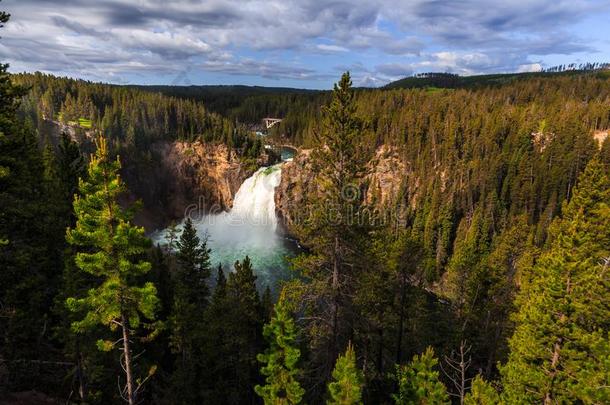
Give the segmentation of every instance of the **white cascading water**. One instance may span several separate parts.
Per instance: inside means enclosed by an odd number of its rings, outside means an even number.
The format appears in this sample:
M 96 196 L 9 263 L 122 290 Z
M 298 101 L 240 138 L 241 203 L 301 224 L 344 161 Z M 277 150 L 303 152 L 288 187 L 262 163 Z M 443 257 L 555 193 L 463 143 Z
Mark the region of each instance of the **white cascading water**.
M 236 260 L 242 260 L 246 255 L 250 257 L 261 287 L 268 285 L 273 288 L 277 280 L 287 278 L 286 257 L 290 253 L 283 238 L 276 233 L 277 223 L 274 196 L 276 187 L 280 184 L 281 176 L 281 163 L 273 166 L 260 168 L 250 177 L 244 181 L 235 195 L 232 209 L 228 212 L 206 215 L 199 219 L 192 219 L 200 238 L 208 237 L 208 247 L 212 250 L 211 255 L 212 264 L 216 266 L 220 263 L 226 268 L 230 268 Z M 152 236 L 156 243 L 165 243 L 166 229 Z
M 228 215 L 238 219 L 245 219 L 253 225 L 268 227 L 274 231 L 277 225 L 277 221 L 275 213 L 275 200 L 274 202 L 275 188 L 280 184 L 281 178 L 281 164 L 265 168 L 261 168 L 256 172 L 241 185 L 235 196 L 233 206 Z

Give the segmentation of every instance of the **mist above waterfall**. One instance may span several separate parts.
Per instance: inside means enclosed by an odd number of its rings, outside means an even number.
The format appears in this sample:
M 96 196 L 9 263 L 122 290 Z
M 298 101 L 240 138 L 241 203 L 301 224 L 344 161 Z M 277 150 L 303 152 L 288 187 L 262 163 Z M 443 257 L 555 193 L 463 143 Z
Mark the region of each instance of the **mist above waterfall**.
M 267 285 L 273 288 L 279 280 L 289 278 L 286 257 L 294 254 L 296 247 L 276 232 L 277 226 L 274 197 L 275 191 L 281 180 L 281 164 L 261 168 L 244 181 L 235 195 L 232 209 L 227 212 L 205 215 L 198 218 L 191 217 L 200 238 L 207 238 L 213 266 L 222 264 L 225 269 L 232 269 L 235 260 L 241 260 L 247 255 L 251 258 L 254 269 L 258 277 L 258 285 L 263 288 Z M 166 244 L 166 229 L 151 236 L 156 243 Z

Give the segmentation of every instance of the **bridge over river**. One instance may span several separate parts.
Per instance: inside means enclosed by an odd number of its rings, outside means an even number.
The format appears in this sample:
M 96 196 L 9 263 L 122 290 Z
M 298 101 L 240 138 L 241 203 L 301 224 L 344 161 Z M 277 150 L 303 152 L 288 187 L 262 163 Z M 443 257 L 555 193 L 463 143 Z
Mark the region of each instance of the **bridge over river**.
M 281 160 L 284 161 L 292 160 L 292 159 L 296 154 L 298 152 L 298 148 L 294 147 L 293 145 L 285 144 L 264 144 L 265 149 L 271 150 L 280 156 Z

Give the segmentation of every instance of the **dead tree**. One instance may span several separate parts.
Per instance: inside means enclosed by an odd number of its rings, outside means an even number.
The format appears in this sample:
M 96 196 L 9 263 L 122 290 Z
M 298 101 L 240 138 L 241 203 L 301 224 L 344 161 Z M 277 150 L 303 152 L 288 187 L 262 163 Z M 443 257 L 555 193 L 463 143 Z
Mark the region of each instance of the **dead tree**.
M 452 382 L 454 389 L 449 389 L 449 395 L 460 399 L 460 404 L 464 405 L 464 399 L 466 394 L 470 388 L 470 383 L 472 378 L 468 376 L 467 372 L 472 362 L 472 358 L 470 354 L 471 346 L 467 344 L 467 342 L 463 340 L 460 344 L 458 351 L 453 350 L 450 356 L 444 356 L 444 361 L 440 363 L 440 368 L 448 379 Z

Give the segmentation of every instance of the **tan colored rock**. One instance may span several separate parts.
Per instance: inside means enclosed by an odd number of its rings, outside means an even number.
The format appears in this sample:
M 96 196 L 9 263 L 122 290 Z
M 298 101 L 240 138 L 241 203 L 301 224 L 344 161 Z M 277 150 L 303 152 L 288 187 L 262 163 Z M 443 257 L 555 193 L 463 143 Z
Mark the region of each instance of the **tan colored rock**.
M 305 196 L 317 193 L 315 178 L 316 174 L 313 170 L 310 158 L 311 150 L 300 150 L 292 162 L 288 162 L 283 165 L 281 182 L 275 193 L 276 213 L 278 217 L 278 221 L 289 234 L 296 234 L 296 225 L 309 213 L 302 211 L 306 209 Z M 365 203 L 378 208 L 394 203 L 398 196 L 404 177 L 409 174 L 408 166 L 396 149 L 386 146 L 381 146 L 368 164 L 365 182 L 367 185 L 364 199 Z
M 407 165 L 399 154 L 396 149 L 382 144 L 377 150 L 374 157 L 369 163 L 367 177 L 369 183 L 365 198 L 365 202 L 368 204 L 375 202 L 376 205 L 384 206 L 394 202 L 397 197 L 400 190 L 402 179 L 406 174 L 407 170 Z
M 305 207 L 304 200 L 306 196 L 316 192 L 315 175 L 311 163 L 310 156 L 311 150 L 299 150 L 292 161 L 285 162 L 282 167 L 282 172 L 280 184 L 276 189 L 274 198 L 278 222 L 285 232 L 290 233 L 294 233 L 294 228 L 306 213 L 302 211 Z
M 597 141 L 599 149 L 600 147 L 600 150 L 604 142 L 608 137 L 610 134 L 610 130 L 606 129 L 607 130 L 598 130 L 593 133 L 593 138 Z
M 158 154 L 162 157 L 161 165 L 174 181 L 169 181 L 167 185 L 169 192 L 174 196 L 170 200 L 172 212 L 181 211 L 195 204 L 204 212 L 212 210 L 228 210 L 232 205 L 234 196 L 242 182 L 252 174 L 252 170 L 246 170 L 235 153 L 230 153 L 225 144 L 206 144 L 199 142 L 192 143 L 182 142 L 164 143 L 156 146 Z
M 531 138 L 534 145 L 541 154 L 546 148 L 553 140 L 555 138 L 555 134 L 550 132 L 543 132 L 540 131 L 531 133 Z

